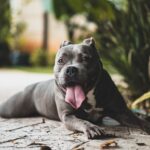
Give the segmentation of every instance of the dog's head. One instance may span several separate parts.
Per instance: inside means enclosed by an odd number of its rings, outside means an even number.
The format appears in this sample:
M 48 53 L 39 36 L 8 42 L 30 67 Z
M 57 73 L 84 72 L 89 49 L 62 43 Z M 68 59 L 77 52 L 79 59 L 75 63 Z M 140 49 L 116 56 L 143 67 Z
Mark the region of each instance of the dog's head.
M 85 39 L 82 43 L 78 44 L 72 44 L 71 42 L 65 41 L 61 44 L 60 48 L 56 56 L 54 69 L 55 77 L 57 84 L 60 88 L 61 89 L 65 92 L 66 96 L 65 100 L 69 103 L 75 108 L 79 108 L 86 96 L 85 96 L 88 91 L 92 88 L 93 88 L 100 73 L 102 66 L 100 62 L 99 57 L 97 51 L 95 47 L 95 43 L 92 37 L 88 39 Z

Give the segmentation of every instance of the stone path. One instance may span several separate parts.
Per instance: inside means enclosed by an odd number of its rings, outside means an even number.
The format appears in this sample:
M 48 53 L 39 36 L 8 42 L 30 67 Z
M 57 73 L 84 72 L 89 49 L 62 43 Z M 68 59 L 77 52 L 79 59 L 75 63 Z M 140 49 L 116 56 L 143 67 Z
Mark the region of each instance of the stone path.
M 117 127 L 102 127 L 108 132 L 106 133 L 112 132 L 110 133 L 114 132 L 115 137 L 110 137 L 102 139 L 96 140 L 89 140 L 81 133 L 73 133 L 73 132 L 66 129 L 60 122 L 50 120 L 43 118 L 40 117 L 36 118 L 13 119 L 0 119 L 0 150 L 6 149 L 9 150 L 16 149 L 14 150 L 21 149 L 28 150 L 32 149 L 37 150 L 51 150 L 49 149 L 56 150 L 98 150 L 102 149 L 102 146 L 107 142 L 114 142 L 117 144 L 106 148 L 114 149 L 129 150 L 149 150 L 150 148 L 150 136 L 143 133 L 139 130 L 130 129 L 125 127 L 115 126 Z
M 107 149 L 136 150 L 150 150 L 150 136 L 145 134 L 141 130 L 126 128 L 128 127 L 114 126 L 106 126 L 102 128 L 108 133 L 112 133 L 116 136 L 106 137 L 102 139 L 93 140 L 89 140 L 81 133 L 74 133 L 66 129 L 61 122 L 54 121 L 46 119 L 47 118 L 38 117 L 36 118 L 32 118 L 10 119 L 6 119 L 0 118 L 0 150 L 15 150 L 19 149 L 24 150 L 32 149 L 37 150 L 51 150 L 49 149 L 56 150 L 94 150 Z M 31 83 L 43 80 L 46 80 L 52 77 L 51 75 L 34 74 L 22 72 L 15 72 L 4 70 L 0 71 L 0 101 L 6 100 L 10 96 L 16 92 L 23 89 L 27 85 Z M 107 147 L 107 143 L 112 143 L 111 145 Z M 108 121 L 105 120 L 107 124 Z

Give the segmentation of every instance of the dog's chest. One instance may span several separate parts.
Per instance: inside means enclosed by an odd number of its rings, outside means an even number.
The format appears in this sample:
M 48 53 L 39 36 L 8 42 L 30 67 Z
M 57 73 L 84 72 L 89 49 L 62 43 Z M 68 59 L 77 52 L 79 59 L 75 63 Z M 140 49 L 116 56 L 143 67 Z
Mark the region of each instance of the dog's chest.
M 90 90 L 87 94 L 87 103 L 89 103 L 92 107 L 93 108 L 97 107 L 96 106 L 96 99 L 94 93 L 94 89 Z
M 87 102 L 90 106 L 89 111 L 92 110 L 102 111 L 102 108 L 96 107 L 96 99 L 94 93 L 95 88 L 94 88 L 88 92 L 86 98 L 87 96 Z M 88 110 L 88 109 L 87 108 L 87 110 Z
M 94 88 L 88 92 L 86 96 L 87 98 L 86 105 L 88 106 L 84 108 L 84 111 L 89 114 L 89 117 L 92 118 L 92 121 L 95 121 L 99 119 L 102 115 L 101 116 L 103 109 L 104 108 L 97 107 L 96 104 L 96 99 L 94 93 L 95 88 Z

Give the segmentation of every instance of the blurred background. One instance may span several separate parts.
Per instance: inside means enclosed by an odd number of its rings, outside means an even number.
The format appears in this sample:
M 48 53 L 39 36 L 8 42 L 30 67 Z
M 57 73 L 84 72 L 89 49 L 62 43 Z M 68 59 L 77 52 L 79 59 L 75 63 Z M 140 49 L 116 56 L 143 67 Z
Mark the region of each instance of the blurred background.
M 98 51 L 105 68 L 108 70 L 119 89 L 127 101 L 128 104 L 131 109 L 141 116 L 147 117 L 150 112 L 150 31 L 150 0 L 1 0 L 0 7 L 0 84 L 1 82 L 0 90 L 7 90 L 2 88 L 7 84 L 4 80 L 11 82 L 12 80 L 16 83 L 20 76 L 12 76 L 11 71 L 22 71 L 34 73 L 32 79 L 40 73 L 51 73 L 52 71 L 56 52 L 61 42 L 65 40 L 69 40 L 75 43 L 77 43 L 88 37 L 94 37 Z M 36 79 L 40 80 L 48 78 L 48 74 Z M 26 79 L 21 78 L 19 82 L 23 80 L 27 85 Z M 1 91 L 0 95 L 4 94 L 4 98 L 7 94 Z M 12 88 L 18 85 L 13 83 L 12 83 Z

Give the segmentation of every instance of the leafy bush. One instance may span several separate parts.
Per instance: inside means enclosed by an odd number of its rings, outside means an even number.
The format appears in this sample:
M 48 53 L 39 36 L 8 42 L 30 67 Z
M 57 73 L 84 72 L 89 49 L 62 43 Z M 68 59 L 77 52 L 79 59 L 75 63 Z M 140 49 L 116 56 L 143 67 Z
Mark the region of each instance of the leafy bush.
M 49 56 L 47 51 L 41 49 L 37 49 L 37 50 L 33 52 L 30 58 L 31 64 L 33 64 L 35 66 L 47 66 L 49 64 L 48 59 L 49 61 Z
M 10 52 L 9 41 L 11 36 L 10 32 L 11 22 L 11 12 L 10 7 L 9 0 L 1 0 L 0 9 L 0 15 L 1 13 L 0 22 L 0 66 L 9 65 L 10 65 L 10 60 L 9 56 Z
M 1 16 L 0 20 L 1 18 L 0 25 L 0 42 L 8 42 L 11 35 L 10 33 L 11 21 L 11 11 L 10 7 L 9 0 L 1 0 L 0 11 Z
M 32 65 L 37 66 L 50 66 L 48 65 L 53 66 L 54 65 L 55 57 L 55 53 L 52 53 L 51 55 L 48 53 L 49 52 L 42 49 L 38 49 L 34 51 L 31 55 L 30 60 Z
M 10 54 L 10 48 L 8 43 L 6 42 L 0 42 L 0 68 L 2 66 L 11 65 Z
M 148 14 L 150 13 L 150 2 L 146 0 L 134 0 L 130 1 L 130 0 L 128 2 L 128 8 L 126 12 L 122 11 L 116 9 L 115 12 L 116 19 L 111 21 L 109 20 L 100 23 L 101 28 L 99 28 L 97 33 L 95 34 L 97 38 L 97 39 L 100 43 L 100 51 L 104 59 L 107 59 L 113 67 L 115 67 L 118 71 L 118 72 L 124 76 L 127 83 L 128 83 L 133 94 L 136 97 L 141 95 L 149 90 L 150 90 L 150 78 L 148 74 L 148 70 L 149 66 L 148 67 L 150 52 L 150 40 L 149 36 L 150 30 L 149 25 L 150 27 L 150 18 Z

